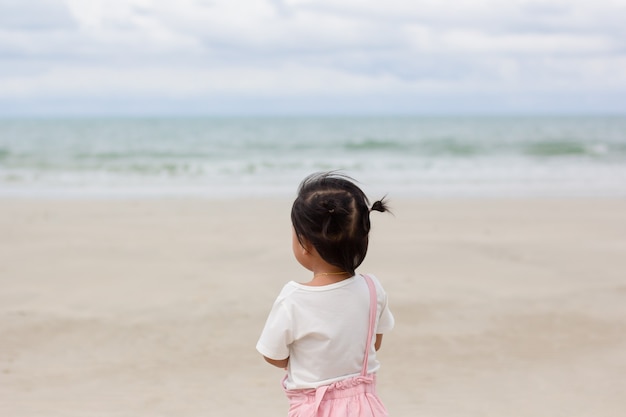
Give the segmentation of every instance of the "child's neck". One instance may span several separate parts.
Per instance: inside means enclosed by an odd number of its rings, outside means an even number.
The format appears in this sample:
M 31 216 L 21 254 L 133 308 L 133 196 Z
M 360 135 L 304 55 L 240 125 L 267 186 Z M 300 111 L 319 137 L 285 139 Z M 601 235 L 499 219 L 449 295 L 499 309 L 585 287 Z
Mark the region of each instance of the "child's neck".
M 322 271 L 318 272 L 314 272 L 313 278 L 305 285 L 314 286 L 319 286 L 330 285 L 335 283 L 340 282 L 352 276 L 353 275 L 346 271 L 331 271 L 325 272 Z

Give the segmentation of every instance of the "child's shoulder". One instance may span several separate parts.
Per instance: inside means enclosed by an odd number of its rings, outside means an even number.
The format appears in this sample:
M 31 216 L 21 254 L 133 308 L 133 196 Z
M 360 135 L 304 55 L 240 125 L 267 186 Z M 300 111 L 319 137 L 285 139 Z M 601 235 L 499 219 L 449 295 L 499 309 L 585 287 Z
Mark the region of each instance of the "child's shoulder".
M 366 276 L 372 279 L 373 282 L 378 285 L 381 285 L 379 280 L 376 275 L 375 275 L 371 273 L 363 273 L 362 276 Z
M 384 287 L 383 286 L 380 281 L 374 274 L 368 273 L 367 274 L 363 274 L 361 275 L 367 276 L 371 278 L 375 286 L 379 292 L 385 293 Z
M 288 281 L 282 288 L 277 298 L 277 302 L 278 301 L 284 300 L 290 298 L 293 294 L 299 290 L 299 288 L 298 284 L 293 281 Z

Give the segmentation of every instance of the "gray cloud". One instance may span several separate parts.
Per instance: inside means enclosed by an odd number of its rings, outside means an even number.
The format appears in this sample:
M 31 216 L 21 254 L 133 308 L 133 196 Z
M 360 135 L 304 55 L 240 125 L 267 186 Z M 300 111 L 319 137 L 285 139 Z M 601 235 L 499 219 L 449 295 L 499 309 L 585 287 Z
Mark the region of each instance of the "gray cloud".
M 45 31 L 55 30 L 74 29 L 77 27 L 77 23 L 65 3 L 60 0 L 2 0 L 0 3 L 0 27 L 3 31 L 8 30 Z
M 620 20 L 626 13 L 626 6 L 607 0 L 592 2 L 573 0 L 506 2 L 491 0 L 436 2 L 389 0 L 385 2 L 362 0 L 331 1 L 271 0 L 244 4 L 227 0 L 175 2 L 156 0 L 149 4 L 136 0 L 103 1 L 99 0 L 66 1 L 25 0 L 0 2 L 0 99 L 44 101 L 98 100 L 104 97 L 161 98 L 196 101 L 219 96 L 253 103 L 274 97 L 276 102 L 289 99 L 302 103 L 313 97 L 343 97 L 345 103 L 357 103 L 364 95 L 393 97 L 390 102 L 410 102 L 411 98 L 422 95 L 460 102 L 487 92 L 504 100 L 522 93 L 530 103 L 529 92 L 560 95 L 626 93 L 626 30 Z M 564 99 L 558 99 L 554 105 L 563 107 Z

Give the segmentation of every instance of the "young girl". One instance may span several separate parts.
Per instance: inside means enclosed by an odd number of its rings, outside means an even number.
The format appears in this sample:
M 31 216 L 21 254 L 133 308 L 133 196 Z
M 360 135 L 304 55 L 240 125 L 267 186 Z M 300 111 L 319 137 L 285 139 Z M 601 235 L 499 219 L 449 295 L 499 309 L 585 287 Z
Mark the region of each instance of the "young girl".
M 293 252 L 296 259 L 302 266 L 312 272 L 312 279 L 305 283 L 290 282 L 285 285 L 273 306 L 256 347 L 268 363 L 288 370 L 282 385 L 290 402 L 289 417 L 320 416 L 387 416 L 386 410 L 375 392 L 375 375 L 380 366 L 375 353 L 381 346 L 383 334 L 393 328 L 394 319 L 388 307 L 386 294 L 376 278 L 365 275 L 356 275 L 355 270 L 363 261 L 367 252 L 371 210 L 384 212 L 388 209 L 383 201 L 377 201 L 370 207 L 364 192 L 347 177 L 333 172 L 310 175 L 300 184 L 298 195 L 292 206 L 291 217 L 293 228 Z

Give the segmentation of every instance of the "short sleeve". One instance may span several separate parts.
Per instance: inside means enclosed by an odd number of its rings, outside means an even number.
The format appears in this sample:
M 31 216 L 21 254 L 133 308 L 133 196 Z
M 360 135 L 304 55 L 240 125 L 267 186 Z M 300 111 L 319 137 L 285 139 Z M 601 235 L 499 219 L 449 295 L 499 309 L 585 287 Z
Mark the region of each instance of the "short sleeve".
M 388 303 L 387 296 L 385 292 L 384 299 L 376 330 L 376 334 L 381 334 L 389 331 L 393 329 L 395 322 L 394 317 L 389 308 Z
M 395 320 L 393 315 L 389 307 L 387 294 L 381 284 L 379 280 L 374 276 L 370 275 L 376 285 L 378 296 L 379 303 L 381 304 L 381 310 L 378 319 L 376 330 L 376 334 L 381 334 L 392 330 L 395 324 Z
M 274 304 L 267 319 L 264 327 L 256 346 L 257 351 L 266 357 L 277 360 L 286 359 L 289 355 L 289 345 L 293 342 L 292 321 L 287 309 L 282 301 L 279 297 Z

